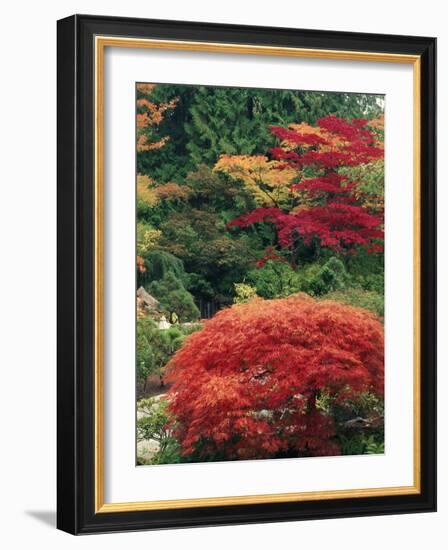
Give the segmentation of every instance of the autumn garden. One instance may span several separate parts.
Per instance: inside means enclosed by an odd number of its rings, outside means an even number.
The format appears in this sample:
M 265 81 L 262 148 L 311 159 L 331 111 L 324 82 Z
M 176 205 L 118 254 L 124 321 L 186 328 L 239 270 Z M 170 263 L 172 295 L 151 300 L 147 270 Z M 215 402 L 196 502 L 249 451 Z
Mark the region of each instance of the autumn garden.
M 136 87 L 137 240 L 136 352 L 137 464 L 144 465 L 248 459 L 263 459 L 384 453 L 384 98 L 378 95 L 139 83 Z

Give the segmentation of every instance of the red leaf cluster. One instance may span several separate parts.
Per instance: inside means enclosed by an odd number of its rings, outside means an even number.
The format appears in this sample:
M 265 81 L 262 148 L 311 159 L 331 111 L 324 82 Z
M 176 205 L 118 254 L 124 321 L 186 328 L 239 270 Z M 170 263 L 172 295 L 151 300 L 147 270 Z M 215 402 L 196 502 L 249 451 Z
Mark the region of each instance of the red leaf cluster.
M 291 186 L 291 190 L 298 190 L 307 191 L 311 197 L 320 196 L 325 196 L 324 193 L 330 193 L 328 194 L 350 196 L 348 193 L 357 185 L 354 183 L 348 183 L 346 177 L 331 171 L 328 175 L 312 178 L 303 179 L 298 183 Z
M 271 150 L 272 156 L 280 162 L 278 169 L 293 168 L 299 176 L 303 167 L 311 167 L 316 176 L 303 178 L 289 187 L 291 191 L 304 193 L 308 200 L 298 207 L 292 208 L 287 212 L 278 208 L 259 208 L 232 221 L 228 225 L 244 228 L 254 223 L 267 221 L 273 223 L 277 231 L 278 244 L 284 248 L 294 249 L 299 238 L 307 245 L 316 237 L 321 245 L 341 253 L 355 253 L 358 246 L 364 246 L 368 252 L 378 252 L 382 250 L 383 230 L 382 212 L 372 213 L 357 200 L 356 189 L 358 183 L 350 181 L 342 174 L 338 173 L 337 169 L 369 163 L 383 156 L 383 148 L 379 146 L 373 131 L 367 127 L 367 121 L 363 119 L 354 119 L 349 121 L 330 115 L 319 120 L 317 128 L 306 124 L 292 125 L 288 128 L 271 127 L 271 132 L 281 140 L 281 146 Z
M 174 432 L 181 444 L 183 454 L 204 460 L 220 457 L 227 459 L 270 458 L 282 453 L 310 456 L 338 454 L 339 448 L 333 438 L 335 431 L 334 419 L 317 406 L 316 399 L 323 395 L 340 403 L 355 398 L 361 392 L 370 391 L 382 396 L 384 380 L 383 355 L 383 327 L 374 315 L 364 310 L 328 301 L 316 301 L 304 295 L 295 295 L 284 299 L 258 300 L 233 306 L 220 312 L 207 322 L 202 330 L 191 335 L 180 350 L 173 357 L 168 366 L 168 379 L 173 382 L 169 395 L 169 407 L 175 418 Z
M 289 129 L 281 127 L 275 126 L 270 126 L 270 132 L 282 141 L 286 141 L 291 144 L 300 145 L 327 145 L 329 142 L 319 135 L 311 133 L 302 133 Z
M 244 228 L 258 222 L 270 222 L 276 227 L 279 245 L 285 248 L 293 248 L 296 239 L 301 238 L 305 244 L 309 244 L 314 237 L 318 237 L 322 246 L 326 246 L 337 252 L 355 252 L 354 246 L 368 245 L 368 250 L 377 252 L 383 249 L 380 242 L 383 237 L 382 222 L 380 218 L 370 213 L 362 206 L 350 204 L 346 201 L 333 200 L 328 202 L 325 206 L 316 206 L 308 208 L 303 208 L 293 213 L 286 213 L 277 208 L 259 208 L 232 221 L 228 225 Z
M 273 247 L 269 246 L 270 247 L 267 247 L 262 257 L 255 261 L 255 265 L 260 268 L 264 266 L 268 261 L 274 261 L 285 262 L 285 260 Z
M 374 132 L 366 127 L 369 121 L 362 119 L 354 119 L 350 121 L 330 115 L 317 120 L 318 128 L 309 127 L 308 132 L 274 126 L 270 128 L 272 134 L 279 138 L 282 142 L 282 146 L 271 149 L 272 156 L 277 160 L 288 161 L 296 168 L 313 165 L 321 168 L 332 169 L 343 166 L 354 166 L 367 163 L 382 157 L 384 153 L 383 149 L 378 144 Z M 304 150 L 298 152 L 293 149 L 298 147 Z

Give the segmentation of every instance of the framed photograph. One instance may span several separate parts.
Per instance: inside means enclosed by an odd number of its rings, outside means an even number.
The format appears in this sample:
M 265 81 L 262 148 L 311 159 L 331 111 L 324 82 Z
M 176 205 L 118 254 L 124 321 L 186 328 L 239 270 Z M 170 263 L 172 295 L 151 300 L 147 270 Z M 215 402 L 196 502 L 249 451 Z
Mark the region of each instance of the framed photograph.
M 436 506 L 436 439 L 435 342 L 436 335 L 435 160 L 435 38 L 74 15 L 58 23 L 58 527 L 72 534 L 434 511 Z

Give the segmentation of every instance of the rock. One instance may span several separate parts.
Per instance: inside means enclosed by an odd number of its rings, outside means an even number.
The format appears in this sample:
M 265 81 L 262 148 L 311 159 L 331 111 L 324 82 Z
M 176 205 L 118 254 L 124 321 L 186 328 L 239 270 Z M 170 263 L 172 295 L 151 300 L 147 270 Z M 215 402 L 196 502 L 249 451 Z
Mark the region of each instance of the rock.
M 162 316 L 159 321 L 158 324 L 158 328 L 161 330 L 169 329 L 171 326 L 171 324 L 166 320 L 165 316 Z
M 159 443 L 154 440 L 142 440 L 137 443 L 137 455 L 141 460 L 143 462 L 149 462 L 152 458 L 158 451 L 160 447 Z
M 145 306 L 149 309 L 153 310 L 157 310 L 158 306 L 159 306 L 159 302 L 142 287 L 138 287 L 140 288 L 137 291 L 137 299 Z

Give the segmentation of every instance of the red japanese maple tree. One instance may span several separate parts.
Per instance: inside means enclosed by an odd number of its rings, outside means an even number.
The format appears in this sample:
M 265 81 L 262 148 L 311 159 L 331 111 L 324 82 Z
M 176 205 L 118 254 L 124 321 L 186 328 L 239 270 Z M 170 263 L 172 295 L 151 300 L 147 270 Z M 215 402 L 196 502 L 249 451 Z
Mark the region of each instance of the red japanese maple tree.
M 319 120 L 316 127 L 305 124 L 291 125 L 287 128 L 271 127 L 271 132 L 281 141 L 281 145 L 271 150 L 271 156 L 279 162 L 277 169 L 296 169 L 298 181 L 290 186 L 291 192 L 296 192 L 296 203 L 289 211 L 277 207 L 259 208 L 232 221 L 228 225 L 243 228 L 258 222 L 270 222 L 275 226 L 278 236 L 278 243 L 281 247 L 293 249 L 298 241 L 308 244 L 316 237 L 320 245 L 344 254 L 355 252 L 357 246 L 365 246 L 370 253 L 382 250 L 383 230 L 383 218 L 378 212 L 372 213 L 356 197 L 357 182 L 350 181 L 343 172 L 344 168 L 364 165 L 384 157 L 383 144 L 377 140 L 375 132 L 367 126 L 368 121 L 361 119 L 346 120 L 330 115 Z
M 294 295 L 284 299 L 255 300 L 223 310 L 205 324 L 202 330 L 189 336 L 185 344 L 173 357 L 168 365 L 168 378 L 173 384 L 169 393 L 169 408 L 176 420 L 173 430 L 180 443 L 183 454 L 202 460 L 268 458 L 284 453 L 300 456 L 330 455 L 340 453 L 335 439 L 335 420 L 318 405 L 322 396 L 342 405 L 367 390 L 381 397 L 384 383 L 383 354 L 383 327 L 374 315 L 364 310 L 329 301 L 317 301 L 305 295 Z

